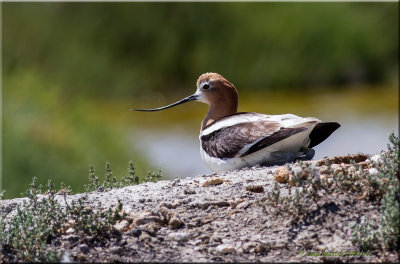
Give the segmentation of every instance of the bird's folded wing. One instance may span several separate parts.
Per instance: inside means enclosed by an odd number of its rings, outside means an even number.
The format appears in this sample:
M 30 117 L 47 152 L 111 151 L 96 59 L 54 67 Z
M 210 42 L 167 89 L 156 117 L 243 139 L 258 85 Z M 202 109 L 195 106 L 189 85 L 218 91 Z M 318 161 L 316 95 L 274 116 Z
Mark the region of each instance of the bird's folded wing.
M 219 128 L 219 129 L 200 137 L 203 150 L 210 156 L 223 159 L 245 156 L 257 151 L 307 129 L 306 127 L 287 128 L 281 127 L 279 122 L 268 120 L 257 120 L 259 121 L 243 122 L 226 127 Z

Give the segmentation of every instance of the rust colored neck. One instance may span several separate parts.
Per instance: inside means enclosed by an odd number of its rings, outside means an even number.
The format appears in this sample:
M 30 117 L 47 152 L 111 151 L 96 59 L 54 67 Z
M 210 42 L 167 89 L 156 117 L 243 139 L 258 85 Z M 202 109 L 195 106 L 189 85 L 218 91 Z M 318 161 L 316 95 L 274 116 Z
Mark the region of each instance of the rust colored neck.
M 216 121 L 226 116 L 231 115 L 237 113 L 238 101 L 238 100 L 237 96 L 233 96 L 230 98 L 223 98 L 222 102 L 217 101 L 210 104 L 209 110 L 202 123 L 201 130 L 202 130 L 207 126 Z

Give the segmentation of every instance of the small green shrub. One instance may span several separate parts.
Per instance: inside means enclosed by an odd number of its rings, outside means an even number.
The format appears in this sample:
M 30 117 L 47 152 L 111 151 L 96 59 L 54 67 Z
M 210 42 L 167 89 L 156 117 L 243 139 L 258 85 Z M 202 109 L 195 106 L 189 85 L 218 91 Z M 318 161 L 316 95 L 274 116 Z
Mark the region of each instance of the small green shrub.
M 47 196 L 39 197 L 39 194 L 42 193 L 43 186 L 38 186 L 36 177 L 35 176 L 29 188 L 25 193 L 28 199 L 24 201 L 22 205 L 17 205 L 17 214 L 6 225 L 3 218 L 1 227 L 2 231 L 0 237 L 3 249 L 9 247 L 10 251 L 16 253 L 12 257 L 11 261 L 21 261 L 26 262 L 47 261 L 54 262 L 60 257 L 60 253 L 55 247 L 51 247 L 49 244 L 53 237 L 60 235 L 59 231 L 65 219 L 65 214 L 55 199 L 55 192 L 51 181 L 48 182 L 47 189 Z
M 85 185 L 85 189 L 87 192 L 96 191 L 100 189 L 104 189 L 121 188 L 126 186 L 130 186 L 139 184 L 139 178 L 136 174 L 136 170 L 134 165 L 132 161 L 129 162 L 128 173 L 127 175 L 122 177 L 119 182 L 113 175 L 111 164 L 107 160 L 105 170 L 106 171 L 104 180 L 101 184 L 98 176 L 96 176 L 94 167 L 90 164 L 89 171 L 89 184 Z M 147 172 L 147 175 L 143 178 L 143 182 L 147 182 L 150 181 L 155 182 L 161 179 L 162 175 L 161 170 L 151 171 Z
M 100 187 L 99 178 L 100 177 L 96 176 L 94 167 L 92 166 L 94 165 L 90 165 L 89 170 L 89 179 L 88 177 L 89 182 L 85 187 L 86 192 L 88 192 L 96 190 Z
M 390 143 L 387 150 L 381 156 L 381 161 L 373 161 L 373 168 L 376 168 L 379 172 L 367 175 L 367 181 L 370 185 L 369 188 L 375 196 L 381 197 L 380 214 L 379 224 L 369 222 L 364 218 L 357 224 L 352 222 L 351 227 L 353 228 L 352 237 L 352 241 L 357 244 L 363 249 L 370 249 L 378 247 L 384 249 L 390 250 L 395 249 L 399 250 L 399 227 L 400 223 L 399 218 L 400 199 L 399 194 L 400 187 L 399 164 L 399 139 L 392 133 L 389 137 Z
M 46 187 L 38 184 L 38 180 L 35 176 L 27 191 L 21 195 L 28 197 L 22 204 L 17 206 L 16 214 L 9 219 L 5 219 L 3 214 L 0 215 L 0 243 L 2 251 L 2 262 L 58 262 L 63 252 L 59 248 L 55 241 L 66 232 L 69 228 L 73 228 L 76 233 L 82 233 L 100 239 L 105 238 L 109 238 L 112 231 L 112 227 L 116 222 L 124 217 L 123 205 L 119 199 L 116 208 L 104 209 L 100 202 L 95 208 L 87 205 L 87 194 L 71 202 L 67 201 L 66 196 L 72 193 L 71 188 L 62 183 L 58 192 L 56 190 L 53 183 L 49 181 Z M 122 178 L 119 183 L 112 175 L 112 169 L 109 162 L 106 163 L 106 173 L 104 181 L 100 184 L 100 179 L 96 175 L 92 165 L 89 169 L 89 182 L 85 187 L 87 191 L 99 190 L 99 188 L 116 188 L 140 183 L 139 178 L 135 174 L 135 168 L 132 161 L 129 162 L 128 175 Z M 161 171 L 149 172 L 145 179 L 153 181 L 161 178 Z M 64 201 L 66 206 L 62 208 L 59 202 L 60 195 L 63 195 Z
M 135 185 L 139 184 L 139 177 L 135 175 L 136 172 L 135 167 L 132 161 L 130 161 L 129 164 L 128 171 L 128 175 L 123 177 L 121 180 L 121 184 L 120 187 L 126 186 Z
M 64 234 L 68 228 L 73 228 L 79 232 L 99 238 L 107 238 L 112 230 L 112 225 L 123 217 L 122 210 L 122 204 L 118 200 L 118 206 L 114 209 L 104 210 L 100 202 L 94 211 L 90 206 L 84 206 L 88 196 L 84 196 L 68 205 L 65 192 L 63 193 L 66 207 L 62 208 L 56 198 L 57 194 L 51 181 L 48 183 L 45 195 L 41 195 L 44 186 L 37 186 L 37 178 L 35 177 L 26 193 L 28 199 L 24 201 L 22 205 L 18 205 L 16 215 L 6 223 L 2 215 L 0 224 L 1 232 L 0 239 L 3 252 L 3 257 L 2 261 L 9 262 L 58 262 L 63 252 L 54 243 L 57 238 Z
M 329 191 L 329 187 L 326 182 L 321 181 L 319 177 L 315 177 L 317 174 L 316 169 L 311 166 L 311 164 L 298 161 L 293 166 L 297 168 L 301 168 L 301 170 L 297 169 L 294 170 L 292 166 L 285 165 L 291 176 L 292 174 L 291 180 L 295 186 L 287 185 L 288 191 L 288 195 L 282 197 L 279 183 L 275 182 L 272 191 L 267 194 L 263 201 L 266 201 L 267 206 L 263 206 L 265 211 L 272 214 L 285 216 L 286 215 L 290 215 L 296 218 L 307 214 L 312 210 L 319 207 L 318 198 L 320 197 Z M 307 174 L 307 179 L 303 176 Z
M 95 210 L 90 206 L 84 206 L 87 199 L 87 196 L 84 196 L 75 202 L 74 200 L 70 206 L 65 199 L 65 202 L 67 206 L 66 215 L 67 220 L 68 218 L 68 227 L 77 230 L 84 233 L 84 234 L 99 238 L 102 237 L 108 237 L 108 234 L 111 230 L 112 225 L 117 221 L 121 219 L 123 215 L 122 212 L 122 208 L 123 206 L 120 200 L 118 200 L 118 204 L 114 210 L 111 209 L 105 210 L 100 202 L 97 205 Z
M 106 168 L 105 166 L 106 171 L 105 180 L 103 184 L 104 187 L 107 188 L 113 188 L 118 187 L 117 182 L 118 182 L 116 178 L 111 174 L 113 174 L 111 166 L 111 165 L 107 160 L 106 164 Z
M 148 171 L 146 176 L 143 180 L 143 182 L 155 182 L 159 181 L 162 177 L 162 173 L 160 169 L 159 170 L 153 171 Z

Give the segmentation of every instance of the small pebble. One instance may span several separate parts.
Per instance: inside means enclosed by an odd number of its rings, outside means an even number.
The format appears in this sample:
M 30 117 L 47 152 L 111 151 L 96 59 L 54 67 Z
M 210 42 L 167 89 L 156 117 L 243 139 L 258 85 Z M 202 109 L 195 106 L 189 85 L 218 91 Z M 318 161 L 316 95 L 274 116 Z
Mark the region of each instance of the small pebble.
M 236 202 L 231 200 L 232 201 L 228 201 L 230 205 L 233 209 L 236 208 L 237 204 Z
M 128 221 L 124 219 L 124 220 L 121 221 L 114 225 L 114 228 L 122 232 L 124 232 L 128 230 L 129 228 L 129 223 Z
M 333 164 L 332 163 L 331 168 L 335 170 L 335 169 L 340 168 L 340 165 L 338 164 Z
M 337 173 L 343 172 L 343 168 L 341 167 L 336 167 L 338 168 L 334 169 L 334 173 L 339 174 Z
M 67 229 L 65 233 L 68 235 L 71 234 L 75 233 L 75 229 L 71 227 Z
M 265 244 L 258 244 L 255 248 L 255 252 L 258 253 L 264 253 L 268 251 L 268 246 Z
M 140 236 L 139 237 L 140 240 L 151 240 L 151 236 L 146 232 L 142 232 Z
M 247 252 L 252 248 L 253 248 L 257 246 L 257 243 L 253 242 L 247 242 L 242 245 L 243 250 Z
M 153 223 L 151 223 L 145 226 L 146 228 L 142 231 L 144 231 L 148 234 L 153 237 L 155 237 L 157 234 L 158 229 L 157 224 Z
M 78 240 L 79 242 L 80 237 L 76 235 L 70 235 L 67 237 L 65 238 L 67 239 L 69 243 L 73 244 L 77 242 Z
M 229 244 L 233 241 L 230 239 L 224 238 L 221 240 L 223 244 Z
M 4 210 L 5 212 L 7 214 L 12 211 L 12 207 L 11 206 L 7 206 L 7 208 L 6 206 Z
M 168 223 L 171 228 L 175 229 L 180 227 L 185 223 L 180 219 L 178 218 L 180 217 L 175 216 L 171 217 L 171 218 Z
M 200 186 L 205 187 L 210 186 L 219 185 L 225 182 L 226 181 L 220 178 L 212 178 L 207 180 Z
M 174 232 L 176 233 L 172 233 L 168 234 L 168 238 L 170 238 L 170 239 L 175 241 L 184 242 L 189 240 L 189 236 L 188 233 L 184 232 Z
M 94 237 L 92 236 L 86 236 L 84 239 L 85 242 L 91 244 L 89 243 L 93 243 L 94 239 Z
M 328 167 L 324 165 L 325 166 L 321 166 L 319 169 L 319 173 L 322 174 L 329 174 L 330 173 Z
M 133 212 L 130 212 L 128 218 L 133 220 L 134 218 L 135 220 L 135 214 L 136 216 L 135 212 L 131 211 Z
M 350 166 L 348 169 L 348 172 L 351 173 L 355 173 L 356 172 L 356 168 L 354 166 Z
M 196 191 L 191 189 L 185 189 L 184 192 L 184 194 L 188 195 L 192 194 L 196 194 Z
M 227 244 L 222 244 L 216 247 L 216 252 L 220 254 L 226 254 L 235 253 L 236 251 L 235 247 L 233 245 Z
M 276 181 L 280 183 L 286 183 L 288 178 L 289 178 L 289 171 L 285 166 L 281 166 L 276 169 L 274 178 L 275 180 Z
M 115 254 L 119 254 L 121 251 L 121 247 L 117 246 L 113 246 L 109 248 L 110 252 L 110 253 Z
M 263 186 L 259 185 L 248 185 L 250 186 L 246 186 L 246 190 L 250 192 L 261 193 L 265 192 L 264 191 L 264 190 Z
M 111 230 L 111 233 L 114 237 L 119 238 L 122 236 L 122 232 L 114 228 Z
M 251 204 L 250 202 L 244 202 L 242 203 L 241 203 L 235 208 L 240 209 L 244 209 L 248 208 Z
M 370 168 L 368 171 L 370 175 L 376 175 L 380 172 L 375 168 Z
M 135 225 L 141 225 L 146 224 L 152 222 L 162 223 L 163 221 L 160 217 L 155 214 L 151 212 L 145 211 L 144 211 L 137 215 L 136 214 L 135 222 L 134 220 Z
M 210 241 L 210 236 L 206 235 L 202 235 L 197 238 L 199 239 L 203 242 L 201 243 L 208 244 Z
M 80 246 L 79 244 L 79 249 L 82 253 L 87 254 L 90 250 L 90 249 L 87 244 L 81 244 Z
M 237 205 L 243 202 L 243 199 L 239 198 L 236 198 L 234 201 Z
M 142 230 L 139 228 L 135 228 L 128 232 L 128 235 L 132 235 L 136 237 L 138 237 L 142 234 Z

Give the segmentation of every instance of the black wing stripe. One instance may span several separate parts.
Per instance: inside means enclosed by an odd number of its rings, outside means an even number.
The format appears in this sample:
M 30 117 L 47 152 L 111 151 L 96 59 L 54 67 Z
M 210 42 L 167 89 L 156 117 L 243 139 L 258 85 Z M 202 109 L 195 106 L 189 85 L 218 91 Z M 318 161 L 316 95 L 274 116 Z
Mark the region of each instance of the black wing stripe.
M 309 128 L 304 127 L 300 127 L 298 128 L 282 128 L 271 135 L 261 140 L 248 149 L 250 150 L 248 150 L 239 157 L 243 157 L 262 149 L 267 147 L 280 141 L 293 135 L 304 131 L 308 129 Z
M 244 146 L 252 143 L 262 138 L 267 137 L 279 129 L 279 123 L 272 121 L 261 120 L 254 122 L 244 122 L 229 127 L 225 127 L 208 134 L 201 137 L 202 148 L 209 156 L 224 159 L 235 157 Z

